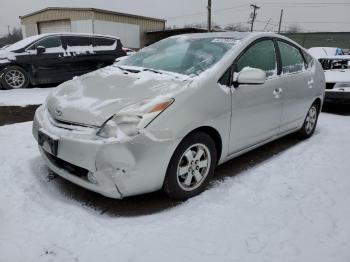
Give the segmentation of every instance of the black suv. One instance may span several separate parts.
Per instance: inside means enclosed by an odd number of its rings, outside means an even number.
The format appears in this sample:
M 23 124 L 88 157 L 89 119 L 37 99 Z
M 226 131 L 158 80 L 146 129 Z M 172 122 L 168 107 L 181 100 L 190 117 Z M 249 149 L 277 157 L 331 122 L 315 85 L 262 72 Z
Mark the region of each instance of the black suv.
M 56 34 L 47 34 L 32 36 L 0 50 L 0 78 L 2 89 L 26 88 L 30 84 L 34 85 L 64 82 L 72 78 L 95 70 L 102 67 L 113 64 L 116 58 L 126 55 L 121 42 L 119 39 L 111 36 L 80 34 L 71 34 L 60 33 Z

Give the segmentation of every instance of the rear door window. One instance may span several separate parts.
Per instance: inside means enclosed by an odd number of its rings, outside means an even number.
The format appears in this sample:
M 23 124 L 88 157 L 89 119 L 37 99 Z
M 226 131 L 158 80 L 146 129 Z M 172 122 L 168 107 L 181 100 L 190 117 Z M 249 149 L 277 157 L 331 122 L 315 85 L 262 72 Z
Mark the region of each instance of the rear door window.
M 63 36 L 63 42 L 67 53 L 74 55 L 93 54 L 93 48 L 92 37 L 90 36 Z
M 94 37 L 93 46 L 95 51 L 115 51 L 118 46 L 118 39 L 111 38 L 97 37 L 95 39 Z
M 278 40 L 278 44 L 280 51 L 282 63 L 282 73 L 284 74 L 302 72 L 305 68 L 304 60 L 301 54 L 299 49 L 285 42 L 279 41 Z
M 237 72 L 239 72 L 246 67 L 257 68 L 265 71 L 267 77 L 271 77 L 277 74 L 277 65 L 276 54 L 274 44 L 272 40 L 262 40 L 252 45 L 252 46 L 247 49 L 239 59 L 237 63 Z

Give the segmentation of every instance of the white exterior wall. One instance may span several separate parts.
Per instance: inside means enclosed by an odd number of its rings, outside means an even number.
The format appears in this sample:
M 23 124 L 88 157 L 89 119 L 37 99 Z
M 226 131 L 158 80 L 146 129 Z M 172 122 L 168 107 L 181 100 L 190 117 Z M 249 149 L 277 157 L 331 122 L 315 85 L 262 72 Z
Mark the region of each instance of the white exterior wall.
M 91 19 L 89 20 L 79 20 L 71 21 L 71 31 L 77 33 L 88 33 L 92 34 L 93 32 L 93 23 Z
M 22 37 L 25 38 L 27 37 L 26 29 L 26 26 L 22 24 L 21 23 Z
M 138 25 L 114 22 L 109 21 L 95 20 L 94 23 L 94 33 L 101 34 L 110 35 L 119 37 L 124 47 L 125 46 L 126 47 L 139 49 L 141 47 L 140 44 L 140 36 L 141 38 L 140 30 L 140 26 Z

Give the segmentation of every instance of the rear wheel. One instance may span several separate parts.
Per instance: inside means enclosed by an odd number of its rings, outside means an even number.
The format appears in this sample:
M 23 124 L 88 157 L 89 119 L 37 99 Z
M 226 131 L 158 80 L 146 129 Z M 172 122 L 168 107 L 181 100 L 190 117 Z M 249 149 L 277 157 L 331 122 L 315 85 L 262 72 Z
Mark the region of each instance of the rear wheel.
M 175 151 L 169 164 L 163 187 L 164 190 L 170 198 L 181 200 L 185 200 L 202 192 L 208 184 L 214 172 L 217 160 L 215 143 L 211 137 L 205 133 L 195 133 L 190 135 L 183 140 Z
M 24 88 L 28 87 L 29 83 L 29 79 L 28 74 L 23 68 L 16 66 L 8 66 L 2 73 L 1 83 L 3 88 L 6 89 L 15 89 Z
M 317 123 L 318 119 L 319 111 L 319 107 L 317 103 L 314 103 L 310 108 L 304 121 L 304 123 L 302 127 L 298 132 L 298 135 L 302 138 L 308 138 L 312 136 L 316 128 Z

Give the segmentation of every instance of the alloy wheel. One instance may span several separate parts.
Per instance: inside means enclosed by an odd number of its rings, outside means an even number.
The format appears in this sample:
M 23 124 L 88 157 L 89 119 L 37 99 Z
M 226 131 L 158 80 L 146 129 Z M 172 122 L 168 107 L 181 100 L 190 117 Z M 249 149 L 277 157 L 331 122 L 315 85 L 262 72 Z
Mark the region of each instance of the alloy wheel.
M 21 71 L 14 69 L 7 71 L 5 75 L 5 80 L 8 85 L 12 88 L 15 89 L 20 88 L 24 86 L 26 80 L 24 75 Z
M 316 124 L 317 118 L 317 108 L 314 106 L 312 106 L 309 110 L 306 118 L 305 129 L 306 133 L 309 134 L 312 132 Z
M 177 170 L 177 180 L 179 185 L 183 190 L 188 191 L 192 191 L 198 188 L 205 180 L 208 174 L 210 167 L 211 161 L 211 157 L 210 152 L 207 146 L 203 144 L 199 143 L 189 147 L 183 154 L 180 159 L 179 164 Z

